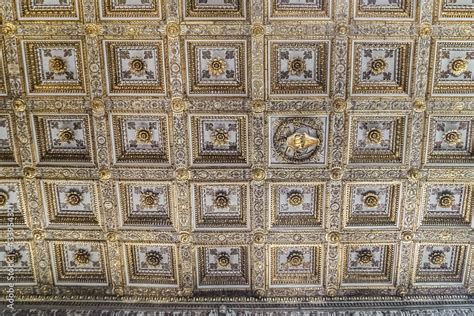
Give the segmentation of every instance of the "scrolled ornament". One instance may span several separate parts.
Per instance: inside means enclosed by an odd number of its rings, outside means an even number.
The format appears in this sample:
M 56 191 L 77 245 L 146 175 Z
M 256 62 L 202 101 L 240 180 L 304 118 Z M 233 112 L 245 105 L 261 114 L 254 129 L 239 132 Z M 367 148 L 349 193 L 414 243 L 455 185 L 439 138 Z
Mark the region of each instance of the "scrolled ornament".
M 262 168 L 257 167 L 252 169 L 252 176 L 253 180 L 258 181 L 263 181 L 266 177 L 266 171 Z
M 181 167 L 176 169 L 176 179 L 179 181 L 186 181 L 188 180 L 190 176 L 189 171 L 188 169 L 184 167 Z
M 20 99 L 16 99 L 13 103 L 14 110 L 17 112 L 24 112 L 26 108 L 26 103 L 23 99 L 19 98 Z
M 167 24 L 166 29 L 166 35 L 169 37 L 177 37 L 180 33 L 180 25 L 176 22 L 171 22 Z

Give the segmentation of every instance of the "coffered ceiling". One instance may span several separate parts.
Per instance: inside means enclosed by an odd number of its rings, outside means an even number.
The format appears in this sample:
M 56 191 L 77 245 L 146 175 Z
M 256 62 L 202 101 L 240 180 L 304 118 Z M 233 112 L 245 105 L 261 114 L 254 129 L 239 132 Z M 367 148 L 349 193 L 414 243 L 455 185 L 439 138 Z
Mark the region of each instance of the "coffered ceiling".
M 335 301 L 416 298 L 443 300 L 467 299 L 474 291 L 473 237 L 474 151 L 474 3 L 470 0 L 100 0 L 3 0 L 3 41 L 0 47 L 0 252 L 0 291 L 6 293 L 8 266 L 14 266 L 17 302 L 117 302 L 154 303 L 228 301 L 243 302 Z M 14 209 L 14 244 L 7 245 L 8 207 Z

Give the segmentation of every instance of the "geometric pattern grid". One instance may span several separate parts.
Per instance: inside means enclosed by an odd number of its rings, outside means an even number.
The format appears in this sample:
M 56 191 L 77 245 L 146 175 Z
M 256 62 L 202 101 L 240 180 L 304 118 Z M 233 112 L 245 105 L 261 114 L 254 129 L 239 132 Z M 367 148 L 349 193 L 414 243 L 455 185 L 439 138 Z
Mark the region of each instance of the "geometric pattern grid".
M 433 50 L 437 51 L 433 57 L 434 59 L 433 64 L 434 66 L 432 74 L 432 94 L 437 96 L 459 94 L 469 96 L 474 92 L 474 42 L 444 41 L 437 41 L 434 45 Z
M 456 0 L 452 1 L 437 1 L 434 15 L 435 13 L 434 19 L 440 21 L 468 21 L 474 19 L 474 2 L 467 0 Z
M 238 96 L 245 96 L 247 92 L 246 58 L 247 40 L 234 39 L 236 40 L 204 41 L 189 40 L 184 43 L 186 50 L 189 54 L 187 57 L 187 71 L 189 75 L 188 90 L 188 94 L 193 95 L 215 95 Z
M 109 84 L 108 89 L 110 95 L 126 94 L 130 94 L 134 95 L 138 93 L 157 95 L 162 95 L 165 93 L 163 53 L 163 42 L 129 42 L 117 41 L 115 42 L 104 42 L 104 47 L 108 62 L 106 69 L 110 69 L 110 73 L 108 73 L 108 80 Z
M 414 281 L 417 283 L 438 283 L 442 282 L 457 283 L 462 283 L 464 279 L 464 266 L 466 262 L 466 255 L 467 245 L 454 245 L 432 244 L 419 245 L 418 252 L 417 266 Z
M 152 284 L 156 286 L 171 287 L 177 287 L 177 282 L 175 264 L 175 251 L 173 246 L 167 245 L 128 244 L 125 247 L 126 255 L 128 262 L 127 266 L 128 268 L 127 273 L 128 281 L 129 285 Z
M 26 1 L 20 0 L 22 1 L 15 1 L 17 7 L 18 17 L 19 20 L 36 20 L 40 21 L 51 20 L 79 20 L 79 7 L 82 1 L 78 0 L 60 0 Z
M 342 281 L 344 286 L 346 284 L 348 285 L 360 283 L 370 287 L 372 285 L 379 286 L 383 284 L 388 285 L 393 284 L 394 280 L 393 270 L 395 257 L 395 249 L 393 245 L 375 245 L 365 244 L 361 245 L 347 245 L 344 249 L 345 266 L 344 267 Z
M 246 19 L 247 4 L 246 1 L 238 0 L 183 0 L 183 15 L 185 20 L 213 20 L 217 18 L 225 20 L 241 20 Z
M 384 94 L 399 95 L 409 95 L 411 69 L 410 71 L 410 65 L 412 50 L 412 43 L 408 42 L 384 41 L 371 42 L 365 41 L 355 41 L 353 44 L 353 55 L 354 67 L 352 70 L 352 89 L 351 93 L 357 95 L 380 95 Z
M 228 287 L 235 288 L 244 288 L 249 286 L 248 246 L 224 246 L 216 247 L 200 246 L 197 250 L 198 287 L 206 288 L 224 288 Z
M 472 190 L 471 185 L 460 183 L 427 183 L 424 188 L 424 203 L 422 209 L 424 213 L 422 219 L 422 225 L 460 225 L 470 225 L 472 221 Z
M 13 244 L 7 243 L 0 243 L 0 284 L 4 285 L 6 284 L 10 284 L 13 279 L 14 277 L 15 284 L 22 285 L 35 284 L 35 277 L 32 262 L 30 245 L 27 243 L 18 242 Z M 9 272 L 13 267 L 14 274 L 13 278 Z
M 121 308 L 128 304 L 172 312 L 175 306 L 192 306 L 194 314 L 222 313 L 240 313 L 245 306 L 265 304 L 283 314 L 293 306 L 325 312 L 332 303 L 336 312 L 347 302 L 375 313 L 382 304 L 415 304 L 432 299 L 441 307 L 446 302 L 471 302 L 474 291 L 473 203 L 474 121 L 474 2 L 468 0 L 131 0 L 5 0 L 0 8 L 0 297 L 8 296 L 6 256 L 15 264 L 15 298 L 27 307 L 45 304 L 60 315 L 67 304 L 95 306 Z M 7 255 L 12 221 L 15 251 Z M 379 302 L 375 310 L 367 307 L 371 300 Z
M 107 273 L 104 244 L 95 242 L 56 242 L 51 244 L 52 259 L 54 257 L 55 283 L 58 284 L 76 286 L 79 284 L 86 284 L 98 286 L 107 285 Z
M 346 201 L 347 205 L 344 215 L 344 222 L 347 227 L 356 226 L 354 227 L 364 226 L 368 227 L 377 226 L 394 226 L 398 225 L 398 219 L 400 216 L 400 184 L 394 183 L 362 183 L 352 184 L 347 184 L 346 191 Z
M 412 1 L 374 0 L 359 0 L 354 2 L 353 9 L 354 7 L 354 18 L 362 20 L 376 20 L 387 19 L 414 20 L 417 8 L 417 4 Z
M 268 0 L 267 5 L 269 19 L 274 20 L 326 20 L 330 18 L 332 1 L 322 0 L 311 0 L 307 1 L 295 0 Z
M 439 164 L 453 163 L 460 164 L 468 164 L 474 162 L 474 145 L 473 136 L 474 132 L 473 125 L 474 121 L 471 116 L 430 116 L 428 128 L 428 142 L 426 159 L 428 163 Z
M 283 183 L 270 184 L 269 189 L 271 193 L 270 208 L 271 212 L 270 219 L 270 227 L 273 229 L 289 229 L 293 230 L 297 227 L 316 227 L 321 226 L 323 221 L 322 216 L 325 207 L 324 188 L 324 184 L 320 183 L 299 183 L 297 184 Z
M 120 215 L 121 223 L 124 227 L 145 228 L 155 227 L 166 228 L 172 228 L 173 218 L 173 213 L 171 203 L 171 192 L 169 183 L 149 182 L 119 182 L 117 189 L 118 194 L 120 197 L 120 203 L 119 207 L 121 210 Z
M 368 164 L 379 163 L 383 164 L 390 163 L 399 163 L 403 161 L 403 145 L 406 122 L 405 117 L 396 117 L 384 118 L 379 116 L 375 117 L 363 116 L 365 117 L 353 117 L 351 123 L 350 151 L 349 158 L 349 163 L 364 163 Z
M 97 190 L 95 186 L 94 182 L 75 182 L 70 180 L 58 182 L 47 181 L 43 182 L 43 187 L 45 207 L 48 211 L 48 222 L 53 225 L 57 224 L 67 228 L 72 222 L 76 225 L 86 225 L 99 227 L 98 211 L 99 207 Z
M 194 186 L 194 208 L 193 212 L 195 213 L 194 220 L 195 229 L 231 229 L 248 228 L 248 186 L 245 184 L 228 184 L 220 183 L 218 184 L 205 184 L 207 185 L 198 184 Z
M 35 95 L 54 94 L 54 95 L 85 94 L 85 79 L 83 74 L 82 57 L 82 45 L 80 41 L 73 41 L 63 42 L 59 41 L 39 42 L 29 42 L 23 42 L 24 57 L 26 63 L 24 67 L 25 71 L 25 75 L 28 79 L 28 93 Z
M 212 116 L 204 116 L 198 115 L 190 117 L 192 146 L 191 150 L 193 159 L 193 163 L 197 164 L 216 163 L 226 164 L 230 163 L 243 164 L 247 163 L 247 117 L 242 115 Z
M 270 282 L 270 286 L 281 287 L 301 286 L 303 283 L 310 287 L 316 287 L 321 286 L 321 248 L 313 246 L 286 246 L 285 247 L 275 246 L 271 248 L 271 269 L 272 269 Z
M 327 70 L 323 68 L 329 66 L 327 57 L 329 53 L 329 43 L 325 41 L 323 42 L 311 42 L 303 41 L 293 42 L 271 41 L 268 44 L 270 49 L 268 70 L 269 69 L 268 81 L 272 84 L 269 88 L 269 92 L 271 96 L 284 96 L 288 94 L 299 95 L 312 95 L 327 94 L 328 85 Z
M 119 163 L 156 163 L 165 164 L 169 162 L 168 141 L 168 129 L 167 118 L 165 115 L 149 116 L 140 116 L 117 114 L 112 114 L 110 120 L 112 125 L 112 129 L 114 144 L 114 162 Z
M 162 0 L 101 0 L 99 5 L 100 19 L 105 20 L 161 20 L 162 4 Z M 163 0 L 163 4 L 167 2 Z
M 60 164 L 69 164 L 72 162 L 79 164 L 92 163 L 93 155 L 89 117 L 86 115 L 67 115 L 39 114 L 31 117 L 34 123 L 33 130 L 37 142 L 37 158 L 40 163 Z

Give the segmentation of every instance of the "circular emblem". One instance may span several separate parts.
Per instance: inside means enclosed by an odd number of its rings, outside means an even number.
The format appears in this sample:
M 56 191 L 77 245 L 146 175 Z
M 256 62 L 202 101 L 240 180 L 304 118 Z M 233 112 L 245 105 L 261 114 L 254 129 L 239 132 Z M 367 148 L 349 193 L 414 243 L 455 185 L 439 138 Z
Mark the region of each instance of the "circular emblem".
M 179 35 L 180 31 L 180 25 L 176 22 L 171 22 L 167 24 L 166 31 L 167 35 L 171 37 L 175 37 Z
M 430 253 L 429 258 L 429 259 L 432 264 L 439 265 L 443 264 L 445 261 L 445 256 L 443 252 L 441 251 L 434 251 Z
M 370 69 L 373 74 L 377 75 L 383 73 L 387 65 L 384 59 L 378 58 L 379 59 L 375 59 L 370 62 Z
M 263 181 L 266 177 L 266 173 L 264 169 L 260 168 L 255 168 L 251 170 L 253 180 L 258 181 Z
M 288 203 L 292 206 L 298 206 L 302 204 L 303 204 L 303 197 L 301 193 L 297 192 L 291 192 L 289 195 L 288 199 Z
M 141 129 L 137 131 L 136 138 L 137 142 L 145 144 L 147 144 L 151 143 L 152 139 L 152 133 L 150 130 L 146 129 Z
M 411 241 L 413 238 L 413 233 L 409 231 L 406 231 L 402 232 L 402 239 L 405 241 Z
M 76 206 L 80 204 L 82 199 L 80 193 L 79 193 L 75 191 L 70 191 L 67 195 L 67 202 L 69 205 Z
M 162 259 L 162 255 L 159 252 L 155 251 L 150 251 L 146 253 L 146 262 L 151 266 L 157 266 L 161 263 Z
M 216 197 L 214 203 L 217 208 L 226 208 L 229 204 L 229 200 L 225 193 L 223 192 L 219 192 Z
M 304 258 L 304 256 L 302 252 L 298 251 L 291 251 L 287 258 L 287 261 L 290 265 L 295 267 L 300 265 L 303 264 Z
M 291 162 L 305 162 L 310 160 L 320 153 L 322 136 L 323 136 L 320 118 L 288 118 L 275 121 L 276 128 L 273 137 L 273 145 L 276 152 L 284 161 Z
M 453 206 L 454 202 L 454 196 L 451 194 L 444 194 L 442 195 L 441 195 L 438 201 L 439 206 L 443 207 L 444 208 L 450 208 Z
M 5 206 L 7 204 L 8 198 L 8 194 L 6 192 L 0 191 L 0 206 Z
M 147 64 L 140 58 L 133 58 L 129 63 L 129 71 L 133 74 L 137 76 L 142 76 L 145 72 L 147 68 Z
M 70 143 L 74 138 L 74 133 L 71 129 L 67 128 L 62 130 L 58 133 L 58 138 L 61 143 Z
M 76 251 L 74 255 L 74 261 L 78 264 L 83 265 L 89 263 L 90 259 L 90 253 L 86 250 L 81 248 Z
M 177 113 L 183 112 L 186 108 L 186 104 L 184 100 L 181 98 L 173 98 L 172 101 L 171 106 L 173 111 Z
M 464 59 L 460 58 L 452 60 L 449 64 L 449 69 L 450 73 L 454 76 L 459 76 L 465 72 L 468 68 L 468 62 Z
M 53 57 L 49 59 L 49 71 L 55 73 L 53 74 L 61 75 L 65 73 L 67 69 L 67 68 L 65 60 L 59 57 Z
M 155 193 L 150 191 L 148 191 L 141 194 L 141 202 L 142 206 L 146 208 L 150 208 L 154 206 L 157 202 L 157 198 Z
M 367 140 L 371 143 L 376 144 L 380 144 L 382 141 L 383 136 L 381 131 L 378 129 L 371 129 L 367 134 Z
M 289 69 L 291 74 L 299 76 L 300 75 L 304 72 L 306 68 L 306 64 L 304 60 L 300 58 L 296 58 L 294 59 L 289 61 Z
M 262 36 L 264 34 L 265 30 L 265 29 L 262 25 L 258 24 L 257 24 L 253 26 L 252 25 L 251 32 L 253 36 Z
M 100 33 L 101 29 L 99 25 L 91 23 L 87 24 L 86 24 L 84 29 L 86 33 L 87 34 L 93 37 L 98 35 Z
M 461 140 L 461 136 L 459 132 L 454 130 L 446 133 L 444 136 L 445 141 L 450 145 L 454 145 L 458 144 Z
M 372 208 L 377 206 L 379 202 L 378 196 L 374 193 L 370 192 L 366 194 L 365 194 L 363 198 L 363 202 L 366 207 Z
M 357 261 L 362 264 L 367 264 L 371 262 L 372 262 L 373 256 L 372 252 L 368 249 L 363 249 L 358 252 Z
M 421 112 L 425 110 L 426 108 L 426 104 L 424 100 L 419 99 L 414 101 L 413 107 L 416 112 Z
M 212 76 L 218 76 L 222 74 L 225 70 L 227 66 L 226 62 L 223 59 L 219 58 L 214 58 L 209 61 L 208 68 L 209 71 Z
M 229 141 L 229 134 L 227 130 L 222 128 L 218 128 L 214 130 L 211 135 L 212 139 L 214 145 L 218 146 L 222 146 L 227 144 Z
M 230 255 L 225 252 L 219 253 L 217 261 L 219 266 L 223 267 L 227 267 L 230 263 Z

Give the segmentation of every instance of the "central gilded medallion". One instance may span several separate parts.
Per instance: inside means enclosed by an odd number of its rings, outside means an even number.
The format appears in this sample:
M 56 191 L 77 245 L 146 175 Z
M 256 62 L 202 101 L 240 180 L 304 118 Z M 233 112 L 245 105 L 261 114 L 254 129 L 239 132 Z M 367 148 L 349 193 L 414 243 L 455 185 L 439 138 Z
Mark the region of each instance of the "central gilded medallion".
M 461 142 L 461 136 L 459 132 L 454 130 L 447 132 L 444 136 L 444 140 L 450 145 L 455 145 Z
M 67 195 L 67 203 L 72 206 L 76 206 L 80 204 L 82 200 L 81 194 L 79 192 L 75 191 L 70 191 Z
M 55 56 L 55 57 L 50 58 L 49 61 L 48 65 L 49 67 L 49 71 L 55 73 L 53 74 L 61 75 L 65 73 L 67 69 L 67 65 L 65 60 L 63 58 Z
M 74 133 L 71 129 L 67 128 L 66 129 L 62 129 L 58 134 L 58 138 L 61 143 L 69 143 L 73 141 L 74 139 Z
M 220 267 L 226 267 L 230 265 L 230 255 L 228 253 L 224 252 L 223 252 L 218 255 L 217 262 Z
M 152 140 L 152 132 L 148 129 L 139 129 L 136 134 L 136 138 L 137 142 L 144 144 L 150 144 Z
M 320 151 L 322 143 L 323 134 L 321 125 L 321 121 L 317 118 L 310 118 L 296 117 L 294 118 L 288 118 L 275 121 L 276 128 L 273 139 L 273 143 L 275 150 L 284 161 L 291 162 L 304 162 L 310 160 L 317 155 Z
M 142 207 L 146 208 L 150 208 L 154 207 L 157 203 L 157 198 L 156 193 L 155 193 L 151 191 L 145 191 L 147 192 L 143 192 L 140 197 Z
M 81 248 L 77 250 L 74 255 L 74 260 L 77 264 L 82 265 L 88 264 L 90 261 L 90 253 L 86 250 L 82 248 Z
M 297 192 L 291 192 L 288 198 L 288 203 L 292 206 L 300 206 L 302 203 L 303 205 L 303 197 L 301 193 Z
M 225 208 L 229 206 L 229 200 L 226 194 L 222 192 L 218 192 L 216 196 L 214 201 L 214 205 L 218 208 Z
M 365 265 L 371 263 L 373 259 L 373 254 L 371 250 L 367 249 L 363 249 L 358 252 L 357 257 L 358 262 Z
M 8 194 L 6 192 L 0 191 L 0 206 L 2 207 L 6 205 L 8 201 Z
M 161 262 L 163 258 L 161 254 L 159 252 L 155 251 L 148 251 L 145 255 L 145 259 L 147 264 L 154 267 L 158 266 Z
M 141 76 L 146 72 L 147 66 L 147 65 L 143 59 L 139 58 L 133 58 L 129 63 L 129 71 L 133 74 L 137 76 Z
M 213 58 L 209 61 L 208 66 L 209 73 L 213 76 L 218 76 L 224 73 L 227 67 L 227 63 L 221 58 L 216 58 Z
M 383 136 L 382 132 L 378 129 L 371 129 L 367 134 L 367 140 L 371 143 L 375 144 L 379 144 L 382 142 Z
M 385 60 L 381 58 L 379 58 L 372 60 L 370 63 L 370 69 L 373 74 L 378 75 L 382 73 L 383 73 L 387 66 L 387 64 Z
M 222 128 L 218 128 L 214 130 L 211 135 L 213 144 L 217 146 L 221 146 L 225 145 L 229 143 L 229 134 L 227 130 Z
M 365 206 L 369 208 L 373 208 L 375 207 L 379 204 L 379 200 L 378 195 L 372 192 L 369 192 L 363 196 L 363 202 Z
M 295 58 L 295 59 L 289 61 L 289 70 L 292 75 L 300 76 L 306 69 L 306 63 L 303 59 L 299 58 Z
M 302 265 L 304 261 L 304 255 L 302 252 L 298 251 L 291 251 L 287 258 L 288 265 L 289 264 L 294 267 L 296 267 Z
M 434 251 L 430 253 L 429 258 L 430 262 L 435 265 L 440 265 L 444 263 L 445 261 L 445 254 L 441 251 Z
M 441 195 L 441 196 L 438 201 L 439 206 L 443 207 L 444 208 L 451 208 L 453 205 L 455 200 L 453 195 L 449 193 Z
M 450 73 L 454 76 L 459 76 L 468 70 L 468 62 L 464 59 L 460 58 L 456 58 L 458 59 L 454 59 L 449 63 L 448 68 Z

